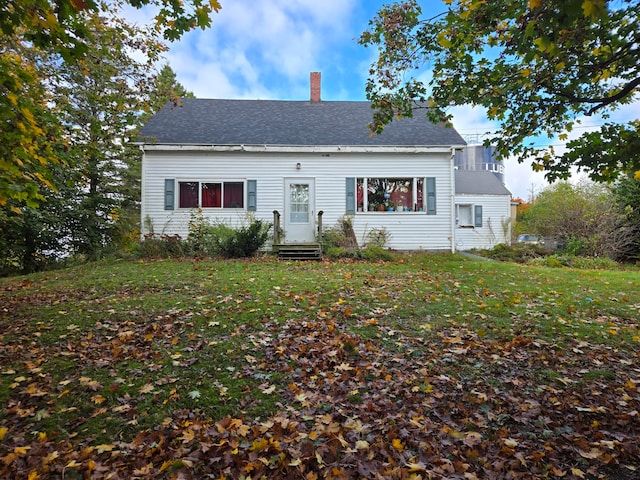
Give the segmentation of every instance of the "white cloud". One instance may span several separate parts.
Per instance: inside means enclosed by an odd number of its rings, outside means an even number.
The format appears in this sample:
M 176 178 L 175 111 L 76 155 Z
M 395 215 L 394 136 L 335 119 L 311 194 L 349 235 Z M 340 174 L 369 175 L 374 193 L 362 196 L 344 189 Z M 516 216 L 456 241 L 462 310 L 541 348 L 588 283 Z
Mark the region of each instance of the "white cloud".
M 237 0 L 232 2 L 225 2 L 220 13 L 214 16 L 212 28 L 205 31 L 198 30 L 188 33 L 178 42 L 172 45 L 168 57 L 170 64 L 178 74 L 179 81 L 199 97 L 236 98 L 305 98 L 308 94 L 308 76 L 310 71 L 318 70 L 324 56 L 328 56 L 337 42 L 351 41 L 351 34 L 345 39 L 355 2 L 334 0 L 321 2 L 306 0 Z

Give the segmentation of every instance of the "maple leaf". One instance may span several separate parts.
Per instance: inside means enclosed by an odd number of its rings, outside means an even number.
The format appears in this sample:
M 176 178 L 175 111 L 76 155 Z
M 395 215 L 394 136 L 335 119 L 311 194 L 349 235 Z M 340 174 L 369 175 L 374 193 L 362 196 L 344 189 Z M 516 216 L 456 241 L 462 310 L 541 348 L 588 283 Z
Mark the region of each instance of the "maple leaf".
M 275 385 L 271 385 L 271 386 L 261 389 L 262 393 L 269 395 L 273 393 L 276 389 L 276 387 Z
M 354 367 L 351 367 L 348 363 L 344 362 L 339 365 L 335 367 L 335 370 L 342 371 L 349 371 L 354 370 Z
M 400 440 L 396 438 L 395 437 L 392 441 L 392 445 L 395 449 L 400 451 L 404 450 L 405 447 L 404 446 Z
M 139 393 L 144 394 L 145 394 L 149 393 L 153 391 L 155 387 L 151 384 L 148 383 L 139 388 Z
M 426 465 L 422 462 L 411 462 L 413 463 L 408 463 L 405 465 L 410 473 L 423 472 L 425 472 L 427 469 Z

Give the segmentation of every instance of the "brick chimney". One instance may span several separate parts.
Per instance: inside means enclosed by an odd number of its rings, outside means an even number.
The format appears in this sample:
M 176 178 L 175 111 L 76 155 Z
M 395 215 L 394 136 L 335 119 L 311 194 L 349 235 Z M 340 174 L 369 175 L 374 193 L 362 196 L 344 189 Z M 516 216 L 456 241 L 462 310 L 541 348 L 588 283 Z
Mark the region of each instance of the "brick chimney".
M 321 72 L 310 72 L 310 102 L 317 103 L 321 101 Z

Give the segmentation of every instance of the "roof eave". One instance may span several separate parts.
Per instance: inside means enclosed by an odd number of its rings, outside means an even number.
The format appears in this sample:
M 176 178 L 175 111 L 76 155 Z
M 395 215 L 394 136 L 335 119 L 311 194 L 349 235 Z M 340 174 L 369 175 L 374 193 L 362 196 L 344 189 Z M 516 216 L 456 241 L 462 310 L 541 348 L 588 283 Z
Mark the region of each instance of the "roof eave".
M 258 152 L 281 153 L 371 153 L 375 152 L 382 153 L 449 153 L 453 149 L 459 149 L 464 148 L 465 144 L 449 145 L 245 145 L 241 144 L 235 145 L 178 144 L 164 143 L 150 143 L 136 142 L 144 151 L 196 152 Z

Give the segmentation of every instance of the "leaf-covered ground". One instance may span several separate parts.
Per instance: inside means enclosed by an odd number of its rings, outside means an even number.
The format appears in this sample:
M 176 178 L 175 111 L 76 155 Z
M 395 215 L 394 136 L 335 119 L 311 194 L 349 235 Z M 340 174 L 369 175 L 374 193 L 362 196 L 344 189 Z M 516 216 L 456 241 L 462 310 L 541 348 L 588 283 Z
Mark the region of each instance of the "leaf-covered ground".
M 448 255 L 408 255 L 393 263 L 284 263 L 269 259 L 246 262 L 124 262 L 0 281 L 0 476 L 7 478 L 427 478 L 443 479 L 596 478 L 629 479 L 640 477 L 640 279 L 637 272 L 588 272 L 503 265 Z

